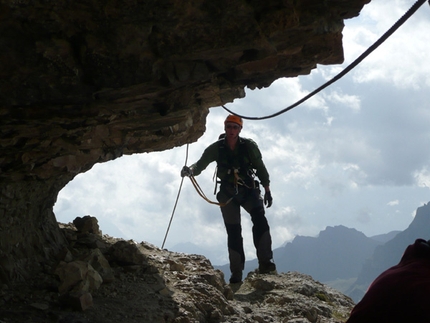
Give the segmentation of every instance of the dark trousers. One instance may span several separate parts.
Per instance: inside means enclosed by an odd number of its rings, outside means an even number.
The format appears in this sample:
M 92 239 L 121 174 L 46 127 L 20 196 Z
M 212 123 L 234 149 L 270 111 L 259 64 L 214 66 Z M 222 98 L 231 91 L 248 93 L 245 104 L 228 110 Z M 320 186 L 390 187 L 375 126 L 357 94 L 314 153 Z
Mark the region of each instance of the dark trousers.
M 225 206 L 221 207 L 221 210 L 227 233 L 227 241 L 230 265 L 230 269 L 233 274 L 241 272 L 244 268 L 245 258 L 243 244 L 240 207 L 242 207 L 250 214 L 253 225 L 252 229 L 254 245 L 256 249 L 257 256 L 259 263 L 270 261 L 273 257 L 272 244 L 269 225 L 265 215 L 263 199 L 261 197 L 261 193 L 259 188 L 248 188 L 244 186 L 239 186 L 237 195 L 234 185 L 222 185 L 217 195 L 218 202 L 224 203 L 233 196 L 233 200 Z

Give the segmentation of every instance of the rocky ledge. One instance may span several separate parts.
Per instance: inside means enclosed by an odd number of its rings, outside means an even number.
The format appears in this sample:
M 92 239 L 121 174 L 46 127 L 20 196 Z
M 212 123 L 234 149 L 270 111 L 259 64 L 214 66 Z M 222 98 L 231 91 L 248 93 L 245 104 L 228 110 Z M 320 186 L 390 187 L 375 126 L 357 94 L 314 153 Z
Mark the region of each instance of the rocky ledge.
M 89 323 L 194 322 L 269 322 L 311 323 L 345 322 L 354 304 L 350 298 L 314 280 L 309 276 L 294 272 L 266 275 L 251 272 L 241 284 L 227 285 L 222 272 L 213 268 L 209 260 L 202 256 L 170 252 L 144 242 L 138 243 L 110 237 L 102 234 L 94 217 L 86 216 L 68 224 L 60 224 L 60 228 L 67 237 L 68 245 L 55 262 L 43 264 L 44 270 L 24 284 L 3 285 L 0 294 L 0 323 L 27 322 Z

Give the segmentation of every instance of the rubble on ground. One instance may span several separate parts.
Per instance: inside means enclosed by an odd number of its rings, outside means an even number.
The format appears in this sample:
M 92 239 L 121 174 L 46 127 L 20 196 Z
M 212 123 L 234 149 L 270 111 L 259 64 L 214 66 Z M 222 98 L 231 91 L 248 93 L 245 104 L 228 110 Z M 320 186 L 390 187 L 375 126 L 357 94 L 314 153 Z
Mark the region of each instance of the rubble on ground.
M 69 243 L 68 249 L 61 252 L 56 263 L 44 264 L 45 271 L 25 283 L 0 286 L 0 323 L 31 322 L 84 323 L 149 322 L 175 322 L 179 323 L 200 322 L 255 322 L 324 323 L 345 322 L 354 304 L 350 298 L 333 289 L 314 280 L 310 276 L 294 272 L 266 275 L 261 275 L 254 272 L 249 273 L 242 284 L 227 284 L 221 271 L 215 270 L 208 259 L 203 256 L 171 252 L 145 242 L 126 241 L 101 234 L 95 217 L 87 216 L 68 224 L 59 224 Z

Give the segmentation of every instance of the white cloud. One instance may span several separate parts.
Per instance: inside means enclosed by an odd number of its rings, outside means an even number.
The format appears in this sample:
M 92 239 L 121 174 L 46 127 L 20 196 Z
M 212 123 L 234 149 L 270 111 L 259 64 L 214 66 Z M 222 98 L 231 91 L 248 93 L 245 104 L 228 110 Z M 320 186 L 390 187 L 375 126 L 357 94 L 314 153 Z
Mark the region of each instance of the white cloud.
M 392 206 L 400 205 L 399 204 L 399 200 L 394 200 L 389 202 L 388 201 L 387 205 Z
M 333 102 L 333 103 L 341 105 L 343 107 L 351 109 L 354 112 L 359 112 L 360 110 L 360 98 L 356 95 L 351 95 L 340 93 L 336 91 L 334 91 L 329 94 L 326 97 L 328 100 Z
M 424 6 L 407 21 L 391 36 L 364 60 L 354 77 L 357 82 L 385 82 L 390 83 L 399 88 L 416 89 L 428 87 L 430 83 L 430 65 L 425 63 L 428 59 L 428 53 L 430 41 L 430 34 L 424 31 L 430 28 L 428 9 Z M 409 8 L 410 3 L 405 1 L 376 2 L 370 6 L 365 6 L 361 15 L 370 22 L 369 29 L 358 28 L 345 35 L 352 37 L 355 44 L 351 44 L 348 59 L 354 59 L 363 48 L 356 48 L 357 41 L 368 46 L 373 43 L 389 29 Z
M 425 187 L 429 188 L 430 186 L 430 170 L 426 167 L 424 167 L 420 170 L 418 170 L 414 172 L 414 176 L 416 183 L 419 187 Z

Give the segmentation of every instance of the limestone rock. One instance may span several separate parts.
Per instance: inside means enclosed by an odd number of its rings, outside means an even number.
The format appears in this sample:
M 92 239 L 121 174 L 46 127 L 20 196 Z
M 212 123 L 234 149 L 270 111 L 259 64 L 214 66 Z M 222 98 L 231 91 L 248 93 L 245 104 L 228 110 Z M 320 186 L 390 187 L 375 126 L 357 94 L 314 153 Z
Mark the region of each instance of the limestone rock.
M 108 261 L 105 257 L 101 252 L 100 249 L 90 249 L 89 252 L 82 257 L 81 258 L 82 261 L 87 262 L 99 273 L 102 278 L 104 283 L 112 282 L 114 279 L 114 273 Z
M 75 226 L 78 232 L 83 233 L 90 233 L 98 235 L 101 235 L 101 232 L 99 228 L 98 221 L 95 217 L 92 217 L 88 215 L 83 217 L 78 217 L 74 219 L 73 223 Z
M 112 262 L 117 263 L 121 265 L 127 266 L 134 265 L 143 265 L 147 263 L 146 257 L 144 255 L 141 251 L 137 244 L 132 241 L 117 241 L 109 250 L 109 260 Z
M 61 262 L 55 270 L 55 274 L 59 276 L 60 281 L 59 292 L 61 294 L 65 294 L 68 292 L 93 292 L 99 288 L 103 281 L 102 277 L 100 275 L 88 262 L 80 261 L 72 261 L 74 262 L 67 263 Z

